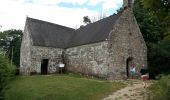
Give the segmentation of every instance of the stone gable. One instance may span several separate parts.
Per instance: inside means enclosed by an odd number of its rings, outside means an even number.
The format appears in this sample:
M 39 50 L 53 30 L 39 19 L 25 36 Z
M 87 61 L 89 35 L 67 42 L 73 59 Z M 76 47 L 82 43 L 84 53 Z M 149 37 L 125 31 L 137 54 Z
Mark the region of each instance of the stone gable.
M 143 64 L 147 65 L 147 49 L 146 45 L 139 28 L 136 20 L 133 14 L 131 7 L 126 6 L 124 10 L 115 16 L 114 15 L 97 22 L 91 24 L 86 26 L 82 29 L 75 30 L 69 29 L 66 32 L 65 29 L 67 27 L 58 26 L 62 28 L 57 32 L 54 30 L 46 31 L 45 35 L 49 32 L 56 32 L 55 34 L 49 33 L 56 36 L 49 36 L 49 39 L 44 36 L 40 38 L 38 34 L 43 35 L 43 31 L 40 31 L 36 28 L 36 24 L 40 28 L 46 28 L 41 26 L 46 26 L 47 22 L 41 22 L 44 24 L 42 25 L 37 24 L 41 21 L 33 21 L 38 23 L 32 25 L 28 23 L 26 23 L 21 49 L 20 72 L 24 75 L 29 75 L 32 73 L 37 73 L 42 74 L 43 69 L 48 72 L 45 74 L 58 73 L 59 71 L 58 63 L 65 63 L 65 70 L 69 72 L 80 73 L 86 75 L 95 76 L 106 79 L 111 80 L 118 79 L 122 79 L 130 77 L 129 72 L 129 68 L 133 62 L 136 66 L 137 70 L 139 70 L 141 65 Z M 45 44 L 39 43 L 42 45 L 35 45 L 34 41 L 38 36 L 39 41 L 44 41 Z M 54 27 L 59 27 L 54 24 L 50 24 L 50 29 L 54 29 Z M 72 36 L 78 34 L 73 32 L 79 32 L 81 33 L 73 38 Z M 72 35 L 65 37 L 61 37 L 69 34 L 70 31 Z M 66 33 L 58 38 L 56 37 L 63 33 L 62 32 Z M 53 38 L 57 40 L 48 40 Z M 53 43 L 51 47 L 49 43 Z M 72 38 L 74 40 L 68 40 Z M 47 62 L 43 62 L 45 59 Z M 45 30 L 50 30 L 48 29 L 42 29 Z M 41 33 L 35 33 L 39 32 Z

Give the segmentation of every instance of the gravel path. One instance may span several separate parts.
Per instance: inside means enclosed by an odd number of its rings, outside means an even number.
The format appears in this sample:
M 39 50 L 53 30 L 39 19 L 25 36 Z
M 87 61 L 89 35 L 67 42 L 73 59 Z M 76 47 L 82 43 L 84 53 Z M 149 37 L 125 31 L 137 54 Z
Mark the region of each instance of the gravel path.
M 129 84 L 124 88 L 115 92 L 107 97 L 102 100 L 146 100 L 147 95 L 146 90 L 146 88 L 144 88 L 141 81 L 139 80 L 130 80 L 126 83 Z M 148 85 L 152 84 L 150 82 L 149 81 Z

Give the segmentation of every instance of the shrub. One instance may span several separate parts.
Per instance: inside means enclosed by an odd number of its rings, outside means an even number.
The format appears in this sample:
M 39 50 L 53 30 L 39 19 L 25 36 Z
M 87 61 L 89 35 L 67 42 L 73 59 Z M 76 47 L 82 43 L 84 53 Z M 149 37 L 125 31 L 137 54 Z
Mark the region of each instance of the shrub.
M 151 86 L 149 89 L 150 90 L 148 98 L 150 100 L 170 100 L 170 75 L 166 76 L 164 76 L 156 83 L 152 85 Z
M 3 91 L 6 87 L 9 80 L 10 79 L 12 78 L 15 73 L 15 67 L 9 63 L 9 61 L 6 57 L 1 54 L 0 55 L 0 100 L 3 99 Z

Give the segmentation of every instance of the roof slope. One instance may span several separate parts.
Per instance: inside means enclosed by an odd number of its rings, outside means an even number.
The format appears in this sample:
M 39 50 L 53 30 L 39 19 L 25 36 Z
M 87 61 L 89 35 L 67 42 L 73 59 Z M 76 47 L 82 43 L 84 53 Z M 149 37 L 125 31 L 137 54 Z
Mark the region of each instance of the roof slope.
M 75 30 L 70 28 L 59 25 L 58 25 L 51 23 L 35 19 L 29 18 L 27 18 L 27 22 L 26 22 L 28 26 L 28 30 L 31 35 L 31 37 L 33 41 L 33 45 L 37 46 L 41 46 L 52 47 L 64 48 L 68 47 L 68 44 L 73 34 L 75 34 Z
M 68 48 L 81 45 L 93 43 L 101 41 L 104 41 L 108 36 L 117 19 L 119 18 L 120 14 L 116 14 L 118 15 L 113 15 L 98 21 L 87 25 L 76 30 L 74 29 L 59 25 L 43 21 L 31 18 L 27 18 L 26 24 L 28 25 L 28 30 L 31 35 L 31 37 L 33 41 L 33 45 L 38 46 L 52 47 L 63 48 Z
M 87 25 L 83 27 L 76 30 L 76 35 L 73 36 L 75 37 L 72 37 L 72 39 L 69 45 L 70 47 L 71 45 L 71 47 L 80 45 L 93 43 L 105 40 L 108 36 L 117 19 L 119 18 L 119 14 L 115 15 L 112 15 L 106 18 L 102 19 L 98 21 Z

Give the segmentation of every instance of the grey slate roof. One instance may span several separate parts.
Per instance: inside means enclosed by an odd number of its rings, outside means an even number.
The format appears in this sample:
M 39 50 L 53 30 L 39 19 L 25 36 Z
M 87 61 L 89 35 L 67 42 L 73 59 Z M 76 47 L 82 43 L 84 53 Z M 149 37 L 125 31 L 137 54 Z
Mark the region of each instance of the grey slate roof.
M 119 17 L 119 14 L 115 15 L 113 15 L 106 18 L 102 19 L 98 21 L 87 25 L 83 27 L 76 30 L 76 35 L 74 37 L 73 36 L 71 41 L 69 45 L 70 46 L 78 46 L 80 45 L 93 43 L 106 40 L 106 38 L 107 38 L 109 34 L 112 29 L 112 26 L 113 28 L 116 21 Z
M 35 19 L 29 18 L 27 18 L 27 22 L 26 22 L 28 26 L 28 30 L 31 35 L 31 37 L 33 41 L 33 45 L 37 46 L 54 47 L 60 48 L 64 48 L 68 47 L 68 44 L 73 34 L 75 34 L 75 30 L 70 28 L 59 25 L 58 25 L 51 23 Z
M 74 29 L 59 25 L 43 21 L 31 18 L 27 18 L 26 24 L 28 25 L 28 30 L 31 35 L 31 37 L 33 41 L 33 45 L 38 46 L 52 47 L 63 48 L 68 48 L 81 45 L 93 43 L 103 41 L 107 38 L 115 23 L 118 18 L 119 18 L 120 14 L 116 14 L 118 15 L 112 15 L 108 17 L 93 23 L 87 25 L 76 30 Z

